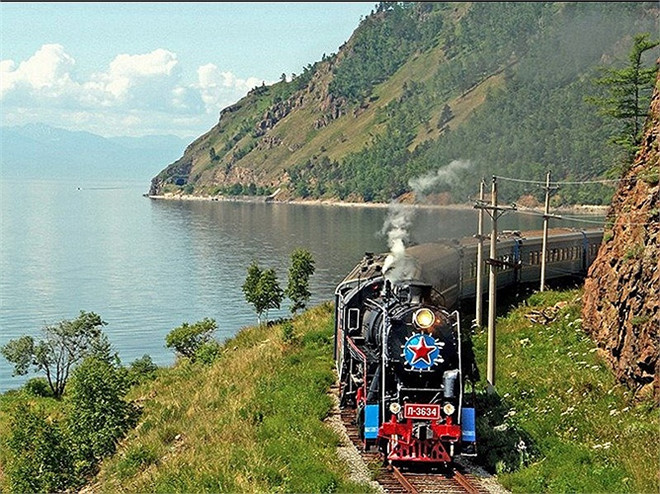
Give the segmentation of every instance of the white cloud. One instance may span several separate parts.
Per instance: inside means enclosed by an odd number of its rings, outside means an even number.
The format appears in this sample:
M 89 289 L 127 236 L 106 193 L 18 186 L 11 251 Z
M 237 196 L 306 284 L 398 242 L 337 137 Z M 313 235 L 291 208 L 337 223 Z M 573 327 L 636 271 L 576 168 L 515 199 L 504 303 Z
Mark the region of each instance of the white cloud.
M 241 78 L 210 63 L 199 67 L 197 71 L 197 80 L 193 83 L 185 83 L 182 66 L 175 53 L 160 48 L 146 54 L 119 54 L 109 64 L 107 69 L 95 73 L 83 80 L 77 75 L 74 58 L 65 52 L 64 47 L 58 44 L 44 45 L 30 58 L 17 64 L 14 60 L 0 60 L 0 101 L 3 107 L 2 125 L 16 125 L 35 121 L 79 128 L 86 122 L 89 127 L 93 121 L 106 122 L 108 126 L 120 126 L 115 131 L 150 125 L 158 119 L 164 126 L 168 117 L 182 125 L 209 121 L 209 115 L 216 116 L 221 109 L 234 103 L 254 87 L 262 84 L 262 80 L 255 77 Z M 88 127 L 83 129 L 111 136 L 111 131 L 102 132 Z
M 104 94 L 106 98 L 111 98 L 118 103 L 122 103 L 134 96 L 130 93 L 138 88 L 155 83 L 157 87 L 164 83 L 172 85 L 180 75 L 176 69 L 178 62 L 175 54 L 163 49 L 157 49 L 150 53 L 141 55 L 134 55 L 120 54 L 111 62 L 107 72 L 92 75 L 91 80 L 85 87 L 91 91 L 99 91 Z M 158 97 L 164 97 L 161 93 Z
M 218 111 L 232 103 L 244 95 L 250 90 L 264 82 L 255 77 L 251 77 L 247 79 L 242 79 L 227 71 L 221 71 L 218 67 L 210 63 L 199 67 L 197 71 L 198 77 L 198 82 L 197 87 L 201 94 L 202 99 L 206 105 L 207 111 Z
M 64 48 L 57 44 L 48 44 L 42 46 L 34 55 L 27 60 L 22 62 L 17 66 L 13 60 L 4 60 L 0 62 L 0 101 L 13 92 L 19 92 L 47 98 L 59 98 L 76 89 L 76 85 L 71 78 L 70 74 L 75 64 L 75 60 L 64 52 Z

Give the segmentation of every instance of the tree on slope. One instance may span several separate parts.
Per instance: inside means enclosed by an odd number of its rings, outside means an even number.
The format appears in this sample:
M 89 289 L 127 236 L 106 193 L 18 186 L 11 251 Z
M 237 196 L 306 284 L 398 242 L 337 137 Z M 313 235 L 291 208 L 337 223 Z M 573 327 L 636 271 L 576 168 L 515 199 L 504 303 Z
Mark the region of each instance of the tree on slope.
M 265 313 L 266 323 L 268 319 L 268 311 L 271 309 L 279 309 L 282 301 L 284 297 L 284 293 L 279 284 L 275 270 L 272 268 L 262 270 L 256 261 L 253 261 L 247 271 L 247 276 L 242 288 L 246 301 L 253 306 L 257 314 L 258 324 L 261 324 L 261 318 Z
M 35 372 L 44 372 L 54 397 L 60 398 L 64 391 L 70 372 L 77 363 L 90 355 L 107 353 L 109 345 L 106 337 L 102 332 L 102 327 L 107 324 L 100 316 L 92 312 L 80 311 L 79 316 L 73 320 L 63 320 L 56 324 L 43 327 L 44 338 L 36 343 L 31 336 L 24 336 L 10 341 L 0 348 L 0 352 L 10 363 L 14 364 L 14 375 L 25 375 L 32 366 Z
M 618 130 L 611 138 L 611 142 L 622 147 L 626 154 L 626 166 L 632 163 L 641 142 L 644 122 L 648 113 L 650 98 L 658 66 L 644 67 L 642 58 L 645 52 L 654 48 L 660 44 L 659 40 L 650 40 L 648 32 L 635 35 L 632 49 L 629 55 L 629 63 L 622 69 L 604 68 L 605 75 L 594 82 L 605 87 L 606 96 L 589 98 L 591 102 L 597 105 L 601 114 L 614 118 L 620 124 Z
M 309 277 L 315 273 L 315 262 L 310 252 L 302 248 L 298 248 L 291 253 L 291 264 L 289 268 L 288 279 L 288 284 L 285 293 L 292 303 L 290 310 L 294 315 L 299 310 L 303 310 L 311 295 L 309 288 Z

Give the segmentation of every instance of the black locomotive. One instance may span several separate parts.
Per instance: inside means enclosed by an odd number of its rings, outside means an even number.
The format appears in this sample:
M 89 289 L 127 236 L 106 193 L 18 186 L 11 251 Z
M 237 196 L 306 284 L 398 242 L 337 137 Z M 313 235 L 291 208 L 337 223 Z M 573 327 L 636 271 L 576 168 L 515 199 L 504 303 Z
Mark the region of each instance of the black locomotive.
M 407 248 L 404 256 L 394 260 L 391 254 L 366 254 L 335 289 L 335 359 L 340 385 L 340 407 L 355 409 L 355 417 L 365 450 L 377 446 L 388 463 L 449 464 L 456 453 L 476 455 L 474 392 L 474 361 L 467 358 L 462 344 L 459 313 L 451 310 L 461 301 L 475 296 L 476 257 L 477 245 L 473 237 L 459 241 L 425 244 Z M 602 229 L 588 232 L 556 228 L 550 232 L 546 254 L 547 279 L 584 274 L 595 256 L 602 237 Z M 498 288 L 539 280 L 542 240 L 540 232 L 511 232 L 498 237 Z

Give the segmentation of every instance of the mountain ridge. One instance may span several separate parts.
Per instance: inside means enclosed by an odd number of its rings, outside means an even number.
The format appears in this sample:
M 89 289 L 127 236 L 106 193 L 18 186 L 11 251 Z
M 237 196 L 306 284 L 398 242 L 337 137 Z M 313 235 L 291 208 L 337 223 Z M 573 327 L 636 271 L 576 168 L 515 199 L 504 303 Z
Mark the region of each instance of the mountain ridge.
M 185 148 L 186 140 L 172 135 L 133 137 L 112 137 L 108 138 L 85 131 L 73 131 L 39 123 L 19 126 L 3 126 L 0 130 L 2 153 L 1 176 L 6 179 L 84 179 L 141 180 L 148 176 L 164 161 L 174 159 Z
M 616 64 L 626 57 L 634 33 L 658 29 L 658 7 L 651 3 L 623 4 L 546 2 L 536 4 L 463 2 L 459 3 L 394 3 L 379 3 L 336 53 L 304 68 L 302 74 L 269 86 L 256 87 L 238 102 L 222 110 L 217 124 L 189 145 L 183 155 L 152 179 L 149 195 L 268 195 L 280 188 L 278 199 L 319 199 L 359 202 L 389 202 L 410 193 L 409 179 L 434 171 L 459 158 L 474 164 L 451 184 L 443 183 L 436 191 L 448 202 L 462 202 L 476 192 L 480 178 L 496 173 L 540 181 L 550 168 L 557 179 L 583 180 L 604 177 L 620 157 L 607 143 L 610 124 L 596 115 L 596 109 L 584 101 L 594 88 L 590 82 L 598 66 Z M 613 189 L 591 186 L 564 190 L 554 198 L 555 204 L 608 203 Z M 529 194 L 540 198 L 539 192 L 521 184 L 503 191 L 503 198 L 514 200 Z

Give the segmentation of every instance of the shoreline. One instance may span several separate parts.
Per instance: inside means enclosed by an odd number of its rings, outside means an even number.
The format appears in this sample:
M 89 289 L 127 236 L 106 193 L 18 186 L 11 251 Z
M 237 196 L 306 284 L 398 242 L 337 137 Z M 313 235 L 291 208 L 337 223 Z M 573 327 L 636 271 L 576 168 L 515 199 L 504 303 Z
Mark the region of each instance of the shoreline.
M 476 206 L 468 204 L 448 204 L 444 205 L 434 204 L 381 203 L 369 203 L 347 202 L 317 199 L 311 200 L 279 200 L 273 199 L 268 196 L 203 196 L 167 194 L 163 195 L 156 195 L 142 194 L 147 198 L 154 200 L 183 201 L 226 202 L 257 203 L 272 204 L 314 206 L 326 206 L 362 208 L 388 208 L 394 205 L 423 209 L 473 210 Z M 593 216 L 602 216 L 606 215 L 610 207 L 609 205 L 572 205 L 553 208 L 551 212 L 569 214 L 579 214 Z M 534 208 L 517 206 L 519 211 L 544 213 Z

